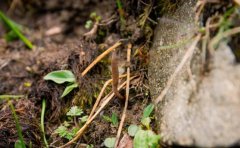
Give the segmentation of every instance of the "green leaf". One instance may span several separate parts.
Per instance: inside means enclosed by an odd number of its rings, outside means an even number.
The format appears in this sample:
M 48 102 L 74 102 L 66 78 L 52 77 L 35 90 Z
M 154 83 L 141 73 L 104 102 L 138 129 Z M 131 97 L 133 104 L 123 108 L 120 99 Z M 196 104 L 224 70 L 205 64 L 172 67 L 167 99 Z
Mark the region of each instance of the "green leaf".
M 51 80 L 58 84 L 62 84 L 66 82 L 73 83 L 77 82 L 76 81 L 74 74 L 71 71 L 67 70 L 60 70 L 58 71 L 54 71 L 47 74 L 44 78 L 44 80 Z
M 90 17 L 91 18 L 93 19 L 97 17 L 97 13 L 95 12 L 91 12 Z
M 117 126 L 118 124 L 118 119 L 116 113 L 112 113 L 111 121 L 114 126 Z
M 104 145 L 109 148 L 113 148 L 115 144 L 116 138 L 106 138 L 104 141 Z
M 8 42 L 18 39 L 18 37 L 16 33 L 12 30 L 8 32 L 4 37 L 6 40 Z
M 82 123 L 85 123 L 87 121 L 88 117 L 87 115 L 80 118 L 80 119 Z
M 88 144 L 86 148 L 94 148 L 94 147 L 91 143 L 89 146 Z
M 143 114 L 143 118 L 145 118 L 149 117 L 152 112 L 154 108 L 154 105 L 152 104 L 150 104 L 144 109 Z
M 92 20 L 88 20 L 85 25 L 85 28 L 88 29 L 92 28 L 93 24 Z
M 79 129 L 80 128 L 74 127 L 71 132 L 73 138 L 75 136 Z
M 63 124 L 63 126 L 68 127 L 71 125 L 66 121 L 64 121 Z
M 65 138 L 69 140 L 73 139 L 73 138 L 76 134 L 79 129 L 75 127 L 71 130 L 71 132 L 68 131 L 67 127 L 66 127 L 62 125 L 60 126 L 56 129 L 54 133 L 57 133 L 60 137 Z
M 155 134 L 153 131 L 149 130 L 138 130 L 138 131 L 135 136 L 134 139 L 133 143 L 134 147 L 135 148 L 139 148 L 143 147 L 146 148 L 144 147 L 149 148 L 157 148 L 158 146 L 158 141 L 160 140 L 160 136 Z
M 55 131 L 55 133 L 59 134 L 60 137 L 64 137 L 68 134 L 68 130 L 67 129 L 65 126 L 62 125 L 58 127 Z
M 128 134 L 133 137 L 134 137 L 137 132 L 140 128 L 139 126 L 133 124 L 129 126 L 128 129 Z
M 150 124 L 151 120 L 150 117 L 146 117 L 148 118 L 143 118 L 141 121 L 141 122 L 148 130 L 150 128 Z
M 78 87 L 78 84 L 76 83 L 74 83 L 66 87 L 62 95 L 61 94 L 61 98 L 65 97 L 66 95 L 70 93 L 73 89 Z
M 112 121 L 112 119 L 108 116 L 102 115 L 104 116 L 102 116 L 104 120 L 111 123 Z
M 72 106 L 70 110 L 67 114 L 67 116 L 79 116 L 83 113 L 82 109 L 81 109 L 77 106 L 73 106 L 73 108 Z
M 14 145 L 14 148 L 23 148 L 22 145 L 23 145 L 20 140 L 17 140 Z
M 15 33 L 25 44 L 26 45 L 31 49 L 33 48 L 33 46 L 31 42 L 22 34 L 16 24 L 17 23 L 13 23 L 13 21 L 12 21 L 6 16 L 4 14 L 1 10 L 0 13 L 0 17 L 8 26 L 14 33 L 15 31 Z

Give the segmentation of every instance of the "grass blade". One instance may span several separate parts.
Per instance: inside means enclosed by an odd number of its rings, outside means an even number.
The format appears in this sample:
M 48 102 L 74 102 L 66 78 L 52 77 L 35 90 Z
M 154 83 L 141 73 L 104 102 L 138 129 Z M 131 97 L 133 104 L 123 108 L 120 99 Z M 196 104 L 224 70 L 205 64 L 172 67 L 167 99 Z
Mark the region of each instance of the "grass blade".
M 22 148 L 26 148 L 23 137 L 22 132 L 21 126 L 20 126 L 18 118 L 13 105 L 9 99 L 8 102 L 8 103 L 12 112 L 16 125 L 18 135 L 20 143 L 21 143 Z
M 25 43 L 28 48 L 32 49 L 33 47 L 32 43 L 21 33 L 17 27 L 16 28 L 12 21 L 8 18 L 7 19 L 7 15 L 6 17 L 2 11 L 0 11 L 0 18 L 14 31 L 21 40 Z
M 43 135 L 43 139 L 46 146 L 48 148 L 48 144 L 46 139 L 44 127 L 44 119 L 46 107 L 46 100 L 44 99 L 43 98 L 42 103 L 41 118 L 41 128 Z

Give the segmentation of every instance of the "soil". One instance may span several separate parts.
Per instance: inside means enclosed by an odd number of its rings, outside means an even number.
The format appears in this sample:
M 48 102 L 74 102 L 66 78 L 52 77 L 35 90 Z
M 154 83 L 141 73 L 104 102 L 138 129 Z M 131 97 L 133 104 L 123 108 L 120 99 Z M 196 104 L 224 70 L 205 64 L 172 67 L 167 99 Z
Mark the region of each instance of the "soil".
M 133 45 L 132 52 L 131 69 L 131 73 L 140 76 L 131 82 L 130 91 L 130 99 L 127 113 L 127 117 L 123 129 L 124 134 L 128 125 L 140 123 L 143 108 L 150 102 L 147 77 L 148 49 L 151 45 L 152 36 L 157 13 L 157 8 L 151 6 L 157 5 L 146 1 L 141 2 L 133 0 L 129 1 L 122 1 L 125 20 L 124 26 L 120 19 L 117 6 L 115 1 L 109 0 L 104 1 L 100 0 L 69 1 L 53 0 L 48 2 L 42 1 L 36 1 L 15 0 L 11 1 L 0 1 L 0 8 L 8 17 L 24 27 L 24 34 L 35 46 L 33 50 L 28 49 L 22 41 L 18 40 L 7 42 L 3 39 L 8 29 L 0 22 L 0 94 L 22 95 L 26 96 L 12 101 L 19 119 L 23 132 L 24 140 L 33 147 L 44 147 L 40 125 L 41 103 L 43 98 L 47 100 L 47 105 L 45 119 L 45 124 L 46 134 L 49 144 L 53 146 L 59 146 L 69 141 L 54 134 L 54 130 L 66 120 L 66 113 L 72 105 L 76 105 L 81 107 L 86 115 L 90 113 L 93 104 L 105 82 L 111 78 L 110 63 L 108 56 L 96 65 L 86 76 L 81 77 L 81 72 L 101 53 L 120 39 L 124 39 Z M 92 144 L 96 147 L 102 147 L 105 137 L 115 137 L 117 132 L 117 127 L 112 126 L 109 122 L 103 120 L 102 115 L 111 116 L 114 111 L 120 119 L 124 105 L 124 102 L 117 98 L 111 101 L 95 120 L 87 130 L 84 135 L 77 143 Z M 14 120 L 7 101 L 0 100 L 0 147 L 13 147 L 18 138 Z M 58 85 L 50 81 L 44 81 L 43 77 L 51 71 L 64 69 L 71 70 L 77 78 L 79 87 L 63 98 L 60 97 L 66 85 Z M 85 25 L 88 20 L 95 21 L 89 17 L 92 12 L 96 12 L 101 18 L 96 32 L 87 36 L 83 35 L 91 30 L 86 28 Z M 139 25 L 140 17 L 149 5 L 152 8 L 149 15 L 153 20 L 145 20 L 144 25 Z M 126 47 L 124 43 L 118 50 L 120 60 L 125 61 Z M 110 87 L 105 94 L 110 93 Z M 54 32 L 54 28 L 57 28 L 58 32 Z M 124 94 L 124 89 L 119 93 Z

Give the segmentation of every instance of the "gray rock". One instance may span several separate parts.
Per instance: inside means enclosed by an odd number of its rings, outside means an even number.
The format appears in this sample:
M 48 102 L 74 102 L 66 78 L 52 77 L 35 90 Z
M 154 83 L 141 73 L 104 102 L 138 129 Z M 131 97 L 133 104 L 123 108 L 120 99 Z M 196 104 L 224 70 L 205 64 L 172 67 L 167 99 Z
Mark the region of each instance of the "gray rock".
M 191 146 L 208 147 L 240 145 L 240 66 L 234 63 L 234 57 L 230 49 L 225 43 L 221 43 L 219 47 L 214 53 L 210 72 L 202 74 L 202 55 L 200 49 L 196 49 L 191 61 L 190 68 L 194 77 L 189 77 L 188 69 L 189 65 L 185 65 L 174 81 L 163 100 L 157 106 L 155 111 L 158 127 L 158 131 L 162 136 L 163 141 L 169 144 L 174 144 L 182 146 Z M 179 8 L 176 12 L 167 15 L 160 19 L 159 24 L 156 30 L 153 48 L 150 52 L 149 79 L 152 98 L 155 100 L 164 88 L 168 80 L 180 62 L 190 43 L 184 45 L 180 42 L 186 41 L 193 36 L 195 29 L 193 7 L 196 1 L 192 0 L 186 0 L 184 5 Z M 177 45 L 173 48 L 167 48 L 169 45 Z M 163 46 L 167 47 L 165 49 L 161 48 Z

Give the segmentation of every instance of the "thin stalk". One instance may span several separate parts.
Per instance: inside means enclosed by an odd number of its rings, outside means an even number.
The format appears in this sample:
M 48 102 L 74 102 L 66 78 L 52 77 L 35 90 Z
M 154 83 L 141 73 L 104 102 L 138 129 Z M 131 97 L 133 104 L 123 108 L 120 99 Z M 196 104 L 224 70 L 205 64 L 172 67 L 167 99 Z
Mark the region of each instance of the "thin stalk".
M 21 126 L 20 126 L 18 118 L 13 105 L 9 99 L 8 98 L 8 103 L 12 112 L 16 125 L 18 136 L 21 143 L 21 146 L 22 148 L 26 148 L 23 137 L 22 132 Z
M 0 11 L 0 17 L 13 31 L 14 32 L 15 32 L 20 39 L 25 43 L 28 48 L 32 49 L 33 47 L 32 43 L 17 29 L 11 21 L 11 20 L 6 17 L 2 11 Z
M 41 118 L 41 128 L 43 135 L 43 139 L 46 146 L 48 148 L 48 143 L 46 139 L 44 127 L 44 119 L 46 107 L 46 100 L 44 99 L 43 98 L 42 103 Z

